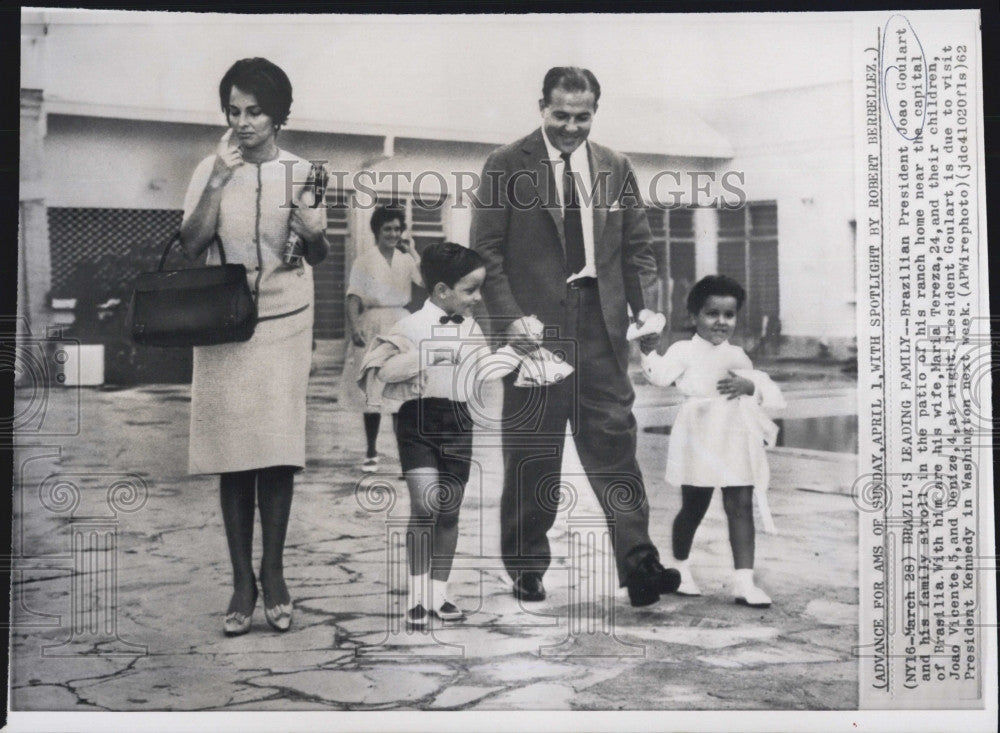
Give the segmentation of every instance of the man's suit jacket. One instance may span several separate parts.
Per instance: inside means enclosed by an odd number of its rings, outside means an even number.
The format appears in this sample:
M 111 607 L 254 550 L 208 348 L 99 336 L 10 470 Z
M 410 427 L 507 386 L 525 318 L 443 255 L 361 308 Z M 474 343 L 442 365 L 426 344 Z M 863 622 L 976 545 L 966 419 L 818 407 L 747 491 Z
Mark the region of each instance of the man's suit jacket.
M 562 337 L 566 332 L 564 301 L 567 297 L 564 230 L 562 208 L 541 128 L 522 139 L 493 151 L 485 164 L 473 215 L 471 246 L 485 258 L 487 273 L 482 295 L 492 323 L 499 330 L 522 316 L 533 314 L 547 326 L 560 325 Z M 628 158 L 606 147 L 588 141 L 593 194 L 594 256 L 604 322 L 622 370 L 627 369 L 628 348 L 625 336 L 628 325 L 627 303 L 636 315 L 646 304 L 653 302 L 657 268 L 651 246 L 651 233 L 635 176 Z

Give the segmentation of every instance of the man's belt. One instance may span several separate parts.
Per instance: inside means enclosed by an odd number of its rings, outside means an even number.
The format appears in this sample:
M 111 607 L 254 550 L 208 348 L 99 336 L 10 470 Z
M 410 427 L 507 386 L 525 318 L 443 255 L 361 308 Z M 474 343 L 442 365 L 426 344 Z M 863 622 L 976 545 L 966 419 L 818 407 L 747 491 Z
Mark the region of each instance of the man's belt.
M 571 289 L 582 289 L 596 287 L 597 285 L 597 278 L 593 277 L 580 277 L 568 282 L 568 287 Z

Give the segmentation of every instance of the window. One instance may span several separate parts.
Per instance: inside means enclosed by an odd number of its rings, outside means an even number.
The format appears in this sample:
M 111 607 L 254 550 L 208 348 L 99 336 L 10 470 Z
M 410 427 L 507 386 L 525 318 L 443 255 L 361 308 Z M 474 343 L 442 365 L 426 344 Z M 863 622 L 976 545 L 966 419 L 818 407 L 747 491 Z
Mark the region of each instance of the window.
M 683 329 L 686 324 L 686 300 L 688 292 L 695 281 L 695 248 L 694 207 L 672 208 L 651 207 L 646 211 L 652 232 L 654 253 L 657 261 L 658 285 L 657 301 L 654 309 L 667 315 L 670 332 Z
M 431 200 L 424 198 L 410 201 L 410 218 L 412 235 L 418 251 L 422 252 L 425 247 L 434 242 L 443 242 L 446 238 L 444 232 L 444 213 L 447 197 L 443 196 L 437 199 Z
M 446 240 L 445 232 L 444 212 L 446 208 L 447 196 L 432 198 L 422 196 L 418 198 L 409 198 L 397 199 L 380 198 L 379 203 L 394 203 L 405 211 L 409 235 L 420 254 L 430 244 L 434 242 L 442 242 Z
M 51 207 L 47 210 L 51 258 L 51 297 L 71 299 L 90 298 L 102 301 L 112 298 L 128 299 L 135 279 L 140 272 L 154 269 L 166 243 L 180 227 L 182 211 L 168 210 Z M 175 244 L 168 265 L 170 269 L 194 265 L 185 261 Z
M 743 309 L 745 316 L 738 324 L 738 333 L 752 341 L 780 332 L 779 307 L 777 204 L 773 202 L 752 202 L 737 210 L 718 209 L 718 272 L 737 280 L 747 290 L 747 300 Z
M 345 192 L 341 191 L 327 190 L 325 201 L 327 206 L 327 221 L 326 234 L 330 247 L 328 257 L 313 269 L 315 298 L 314 337 L 319 338 L 342 338 L 345 332 L 345 303 L 347 242 L 350 231 L 349 220 L 349 209 Z
M 190 381 L 192 353 L 190 348 L 165 349 L 137 346 L 125 334 L 125 318 L 132 289 L 139 273 L 156 269 L 165 246 L 180 228 L 182 210 L 69 207 L 51 207 L 47 210 L 51 264 L 50 299 L 73 302 L 74 312 L 67 336 L 105 345 L 105 382 L 112 384 L 129 384 Z M 196 261 L 188 261 L 174 243 L 165 269 L 199 267 L 204 264 L 204 255 Z

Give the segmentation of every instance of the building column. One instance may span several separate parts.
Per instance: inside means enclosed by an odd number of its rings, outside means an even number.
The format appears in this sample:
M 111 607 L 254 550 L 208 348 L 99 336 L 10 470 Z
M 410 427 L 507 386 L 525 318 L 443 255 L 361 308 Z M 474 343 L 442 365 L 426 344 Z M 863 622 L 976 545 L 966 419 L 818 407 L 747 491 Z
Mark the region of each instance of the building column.
M 44 185 L 44 166 L 43 145 L 45 134 L 45 120 L 41 89 L 22 89 L 20 93 L 20 176 L 19 199 L 19 286 L 18 299 L 19 315 L 26 320 L 33 334 L 44 336 L 50 313 L 48 299 L 51 282 L 51 264 Z
M 51 287 L 51 262 L 48 233 L 44 180 L 44 140 L 46 132 L 46 122 L 43 104 L 43 92 L 45 85 L 45 39 L 47 31 L 43 12 L 23 11 L 21 21 L 20 124 L 18 274 L 18 332 L 30 327 L 33 334 L 44 336 L 49 322 L 48 294 Z
M 718 225 L 717 210 L 713 208 L 696 208 L 694 212 L 695 246 L 695 268 L 696 280 L 717 273 L 718 259 Z

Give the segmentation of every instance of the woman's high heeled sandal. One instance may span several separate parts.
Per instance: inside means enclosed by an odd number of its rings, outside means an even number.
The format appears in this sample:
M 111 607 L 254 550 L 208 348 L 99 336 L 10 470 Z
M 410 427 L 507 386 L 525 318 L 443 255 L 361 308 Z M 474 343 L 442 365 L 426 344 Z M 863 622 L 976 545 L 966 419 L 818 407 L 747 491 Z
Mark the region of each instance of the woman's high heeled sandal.
M 286 603 L 279 603 L 272 605 L 268 605 L 268 600 L 266 590 L 264 592 L 264 612 L 265 618 L 269 626 L 275 630 L 280 632 L 284 632 L 288 631 L 292 622 L 293 608 L 293 603 L 291 599 Z M 265 588 L 262 581 L 262 589 Z
M 277 631 L 282 632 L 288 631 L 291 625 L 292 619 L 293 605 L 291 601 L 286 604 L 278 604 L 272 607 L 265 606 L 264 613 L 268 624 Z
M 245 634 L 250 630 L 252 623 L 252 618 L 258 597 L 256 582 L 254 582 L 252 604 L 249 613 L 244 613 L 240 611 L 234 611 L 230 612 L 225 615 L 223 629 L 226 636 L 237 636 Z

